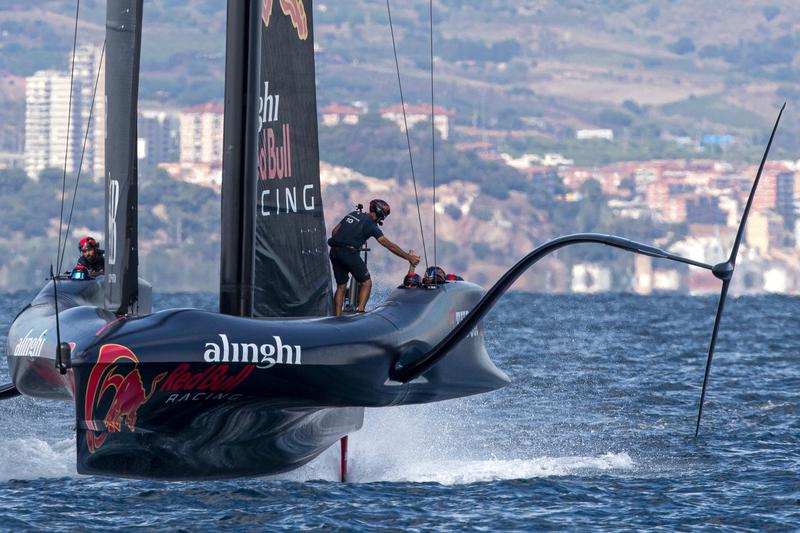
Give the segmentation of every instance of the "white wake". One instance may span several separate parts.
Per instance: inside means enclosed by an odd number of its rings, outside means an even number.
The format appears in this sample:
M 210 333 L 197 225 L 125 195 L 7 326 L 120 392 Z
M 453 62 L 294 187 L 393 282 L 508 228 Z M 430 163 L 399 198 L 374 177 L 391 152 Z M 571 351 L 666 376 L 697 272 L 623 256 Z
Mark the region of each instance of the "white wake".
M 74 438 L 68 438 L 52 442 L 48 442 L 37 438 L 18 438 L 0 442 L 0 480 L 27 480 L 41 478 L 57 478 L 77 475 L 75 461 L 76 455 Z
M 348 481 L 358 483 L 387 482 L 431 482 L 449 485 L 511 479 L 524 479 L 572 475 L 591 475 L 596 472 L 630 470 L 636 467 L 633 459 L 625 452 L 606 452 L 590 455 L 561 454 L 556 450 L 543 450 L 534 445 L 507 444 L 511 441 L 500 437 L 497 427 L 491 428 L 471 418 L 464 406 L 447 402 L 433 405 L 366 410 L 364 428 L 350 436 Z M 21 437 L 0 442 L 0 480 L 72 477 L 77 476 L 75 464 L 75 439 L 68 434 L 49 440 L 33 437 Z M 320 480 L 337 481 L 339 474 L 339 448 L 338 443 L 307 465 L 294 471 L 271 478 L 297 481 Z
M 448 485 L 512 479 L 526 479 L 555 476 L 586 475 L 602 471 L 632 470 L 636 466 L 627 452 L 603 453 L 594 456 L 561 455 L 550 453 L 543 454 L 536 448 L 503 450 L 505 457 L 498 459 L 498 444 L 491 444 L 480 432 L 489 430 L 478 425 L 469 437 L 453 426 L 464 425 L 464 414 L 457 408 L 438 405 L 367 410 L 363 429 L 350 436 L 348 481 L 360 483 L 383 482 L 430 482 Z M 328 450 L 310 464 L 295 471 L 276 477 L 280 479 L 302 481 L 320 479 L 337 481 L 339 470 L 339 445 Z

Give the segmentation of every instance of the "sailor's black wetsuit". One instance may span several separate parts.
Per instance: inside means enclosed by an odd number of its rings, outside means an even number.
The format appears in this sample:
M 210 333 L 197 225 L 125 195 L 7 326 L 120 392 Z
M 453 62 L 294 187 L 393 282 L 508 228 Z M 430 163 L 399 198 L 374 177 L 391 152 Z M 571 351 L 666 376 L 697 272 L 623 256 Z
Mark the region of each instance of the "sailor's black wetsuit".
M 353 211 L 343 218 L 339 224 L 339 229 L 334 236 L 329 239 L 328 243 L 331 248 L 329 256 L 333 267 L 334 275 L 337 285 L 345 285 L 348 280 L 348 274 L 352 274 L 355 279 L 360 283 L 367 281 L 370 277 L 368 270 L 358 251 L 370 237 L 379 238 L 384 235 L 377 224 L 368 213 Z
M 104 254 L 103 250 L 96 250 L 95 254 L 95 261 L 93 262 L 88 260 L 85 256 L 81 255 L 77 262 L 77 265 L 80 265 L 86 268 L 91 276 L 104 272 Z

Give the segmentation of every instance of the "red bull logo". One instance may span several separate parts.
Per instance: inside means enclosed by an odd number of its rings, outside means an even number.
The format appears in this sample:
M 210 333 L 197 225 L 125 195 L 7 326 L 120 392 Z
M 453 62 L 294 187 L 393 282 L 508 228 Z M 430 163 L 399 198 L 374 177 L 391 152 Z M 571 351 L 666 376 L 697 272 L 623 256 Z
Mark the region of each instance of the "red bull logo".
M 308 27 L 307 18 L 303 2 L 303 0 L 278 0 L 283 14 L 290 17 L 293 26 L 297 31 L 300 40 L 306 40 L 308 36 Z M 273 5 L 273 0 L 264 0 L 262 11 L 262 19 L 266 27 L 270 27 L 269 26 Z
M 84 408 L 87 427 L 86 438 L 89 451 L 93 453 L 102 446 L 110 432 L 121 432 L 124 424 L 131 432 L 135 431 L 138 409 L 150 399 L 160 381 L 164 379 L 168 372 L 161 373 L 153 379 L 147 392 L 138 365 L 138 358 L 128 347 L 115 344 L 101 346 L 97 361 L 91 371 L 87 385 Z M 98 410 L 110 395 L 111 400 L 100 428 L 96 420 Z M 125 374 L 118 372 L 119 364 L 134 364 L 134 369 Z

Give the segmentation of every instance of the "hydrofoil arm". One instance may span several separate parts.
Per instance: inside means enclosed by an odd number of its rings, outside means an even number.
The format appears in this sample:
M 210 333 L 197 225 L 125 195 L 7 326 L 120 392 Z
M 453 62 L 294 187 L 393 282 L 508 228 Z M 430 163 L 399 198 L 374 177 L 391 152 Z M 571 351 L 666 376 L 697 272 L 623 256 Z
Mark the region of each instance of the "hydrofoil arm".
M 409 364 L 403 365 L 399 362 L 395 364 L 390 374 L 391 379 L 405 383 L 411 381 L 431 368 L 469 334 L 492 308 L 498 300 L 522 274 L 541 259 L 561 248 L 571 245 L 585 243 L 598 243 L 643 255 L 666 259 L 710 270 L 714 266 L 676 255 L 656 247 L 612 235 L 588 233 L 563 236 L 550 241 L 532 251 L 504 274 L 486 293 L 483 297 L 469 313 L 447 336 L 428 352 Z

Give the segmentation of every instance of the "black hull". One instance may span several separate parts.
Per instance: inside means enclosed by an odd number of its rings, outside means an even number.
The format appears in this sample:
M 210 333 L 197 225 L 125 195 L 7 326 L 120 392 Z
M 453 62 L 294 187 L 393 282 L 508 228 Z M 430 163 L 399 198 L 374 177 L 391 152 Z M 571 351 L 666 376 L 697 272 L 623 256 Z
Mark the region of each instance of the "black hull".
M 195 480 L 267 475 L 293 470 L 312 460 L 342 437 L 362 428 L 364 408 L 303 408 L 280 407 L 267 400 L 247 400 L 199 410 L 195 417 L 188 413 L 151 430 L 122 431 L 109 436 L 100 448 L 91 453 L 88 448 L 89 430 L 78 430 L 78 472 L 84 474 L 109 475 L 138 478 L 177 480 L 191 479 Z
M 58 283 L 62 341 L 73 343 L 70 369 L 64 377 L 55 369 L 55 321 L 51 284 L 15 319 L 8 336 L 9 367 L 15 384 L 22 394 L 40 398 L 75 400 L 79 473 L 162 479 L 204 479 L 273 474 L 291 470 L 313 459 L 338 439 L 362 427 L 364 407 L 426 403 L 490 391 L 508 384 L 508 378 L 494 366 L 485 351 L 481 324 L 451 352 L 451 356 L 408 384 L 388 378 L 394 363 L 416 357 L 442 339 L 480 299 L 481 288 L 465 282 L 451 283 L 437 289 L 398 289 L 374 312 L 343 318 L 289 319 L 247 319 L 192 309 L 169 310 L 138 317 L 118 317 L 103 310 L 99 281 L 62 281 Z

